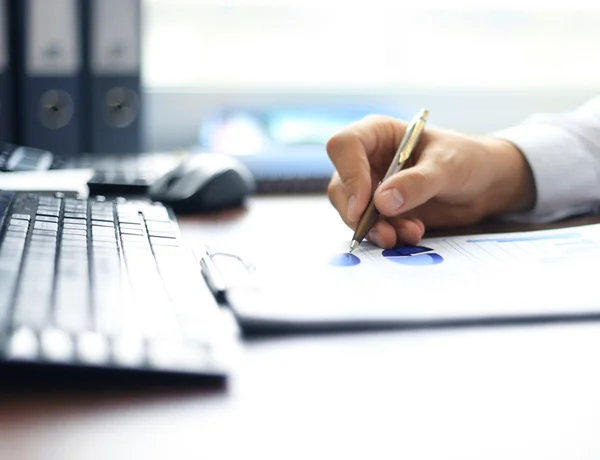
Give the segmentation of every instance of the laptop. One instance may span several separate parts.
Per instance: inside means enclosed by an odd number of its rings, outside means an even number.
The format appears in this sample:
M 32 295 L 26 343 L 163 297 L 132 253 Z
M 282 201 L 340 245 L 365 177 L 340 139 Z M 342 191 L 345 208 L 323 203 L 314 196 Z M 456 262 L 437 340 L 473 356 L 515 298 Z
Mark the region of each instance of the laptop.
M 224 383 L 230 371 L 229 354 L 235 342 L 235 331 L 225 312 L 219 305 L 202 275 L 200 263 L 182 239 L 174 213 L 161 204 L 140 200 L 72 197 L 63 194 L 21 193 L 0 190 L 0 371 L 19 369 L 71 369 L 99 372 L 103 375 L 177 376 Z

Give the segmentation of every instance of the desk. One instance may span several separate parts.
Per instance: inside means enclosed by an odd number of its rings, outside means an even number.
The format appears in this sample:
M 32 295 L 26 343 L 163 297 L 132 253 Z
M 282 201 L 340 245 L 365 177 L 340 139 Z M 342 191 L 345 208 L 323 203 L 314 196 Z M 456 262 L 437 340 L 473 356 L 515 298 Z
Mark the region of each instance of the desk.
M 224 391 L 210 392 L 195 388 L 129 391 L 116 389 L 99 393 L 44 394 L 10 390 L 0 394 L 0 458 L 10 460 L 238 459 L 243 458 L 280 459 L 296 458 L 433 459 L 570 459 L 600 459 L 600 323 L 358 334 L 266 340 L 242 345 L 230 383 Z M 300 238 L 303 219 L 318 212 L 321 232 L 341 225 L 324 197 L 298 198 L 259 198 L 250 203 L 249 210 L 181 220 L 183 233 L 193 243 L 227 244 L 230 240 L 249 245 Z

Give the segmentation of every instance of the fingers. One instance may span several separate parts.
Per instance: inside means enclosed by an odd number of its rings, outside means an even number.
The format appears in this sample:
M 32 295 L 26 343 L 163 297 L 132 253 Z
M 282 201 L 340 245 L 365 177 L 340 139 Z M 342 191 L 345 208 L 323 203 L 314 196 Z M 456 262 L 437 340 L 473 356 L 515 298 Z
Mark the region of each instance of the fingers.
M 372 163 L 379 164 L 389 163 L 388 155 L 392 155 L 402 136 L 404 129 L 403 123 L 391 117 L 377 116 L 371 116 L 351 125 L 334 136 L 327 142 L 327 152 L 336 169 L 338 178 L 330 186 L 330 193 L 336 194 L 332 202 L 340 212 L 345 214 L 344 219 L 350 222 L 357 222 L 368 203 L 372 191 L 371 174 Z M 343 212 L 339 206 L 343 206 Z
M 371 116 L 351 125 L 330 139 L 327 145 L 327 152 L 336 169 L 328 188 L 329 198 L 346 224 L 354 229 L 370 198 L 374 182 L 385 173 L 404 132 L 405 124 L 391 117 Z M 384 217 L 398 216 L 424 203 L 437 194 L 443 185 L 441 176 L 437 173 L 434 165 L 427 161 L 421 161 L 415 166 L 401 172 L 385 181 L 378 189 L 375 195 L 375 204 Z M 393 247 L 397 244 L 418 244 L 424 234 L 425 228 L 423 221 L 407 214 L 389 221 L 383 218 L 378 221 L 367 235 L 367 239 L 383 248 Z
M 382 248 L 391 248 L 397 245 L 397 235 L 396 230 L 389 222 L 379 219 L 375 224 L 369 232 L 367 236 L 367 239 L 378 246 Z
M 354 221 L 349 218 L 348 211 L 348 206 L 349 204 L 347 195 L 339 175 L 336 171 L 329 184 L 328 191 L 328 195 L 331 203 L 335 207 L 343 221 L 353 230 L 356 226 L 357 219 Z
M 425 232 L 425 225 L 421 220 L 415 217 L 407 217 L 399 220 L 398 222 L 394 222 L 395 229 L 397 237 L 397 244 L 403 244 L 414 245 L 418 244 L 423 237 Z
M 425 159 L 416 165 L 410 168 L 403 170 L 392 176 L 382 183 L 375 193 L 374 201 L 377 208 L 381 214 L 389 217 L 405 213 L 425 203 L 438 194 L 444 188 L 446 179 L 440 168 L 433 162 Z
M 416 245 L 422 238 L 425 231 L 425 227 L 422 221 L 416 217 L 407 217 L 403 216 L 390 222 L 380 219 L 373 227 L 366 238 L 373 243 L 383 248 L 391 248 L 398 244 L 409 244 Z M 350 221 L 347 217 L 347 202 L 345 193 L 340 178 L 335 173 L 329 187 L 329 197 L 333 205 L 338 211 L 343 221 L 352 229 L 356 229 L 356 223 Z

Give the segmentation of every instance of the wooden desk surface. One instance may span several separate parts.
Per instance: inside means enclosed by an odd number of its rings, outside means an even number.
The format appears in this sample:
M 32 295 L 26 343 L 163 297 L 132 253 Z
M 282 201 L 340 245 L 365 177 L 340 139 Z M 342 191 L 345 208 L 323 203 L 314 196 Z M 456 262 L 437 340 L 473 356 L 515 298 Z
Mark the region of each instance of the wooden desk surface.
M 85 460 L 289 458 L 521 459 L 600 459 L 600 323 L 381 333 L 279 339 L 241 344 L 229 386 L 224 391 L 208 392 L 200 388 L 122 390 L 117 388 L 101 392 L 65 392 L 3 389 L 0 395 L 0 458 L 10 460 Z M 182 219 L 183 234 L 193 242 L 255 244 L 299 238 L 305 217 L 318 215 L 323 229 L 340 225 L 324 196 L 303 198 L 266 198 L 253 200 L 247 212 L 232 212 L 217 217 Z

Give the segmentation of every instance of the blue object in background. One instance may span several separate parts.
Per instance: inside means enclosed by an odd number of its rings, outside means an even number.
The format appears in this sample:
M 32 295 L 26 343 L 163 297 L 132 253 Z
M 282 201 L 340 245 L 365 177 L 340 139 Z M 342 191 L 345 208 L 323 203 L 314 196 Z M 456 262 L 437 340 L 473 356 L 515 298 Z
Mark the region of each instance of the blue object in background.
M 376 113 L 389 115 L 402 119 L 407 119 L 411 116 L 405 113 L 368 109 L 317 108 L 312 109 L 300 108 L 283 108 L 261 111 L 228 109 L 218 112 L 205 122 L 200 129 L 198 141 L 200 151 L 207 151 L 232 155 L 241 160 L 250 170 L 258 181 L 268 179 L 294 180 L 300 178 L 329 178 L 333 172 L 334 168 L 326 153 L 325 146 L 330 137 L 344 128 L 370 114 Z

